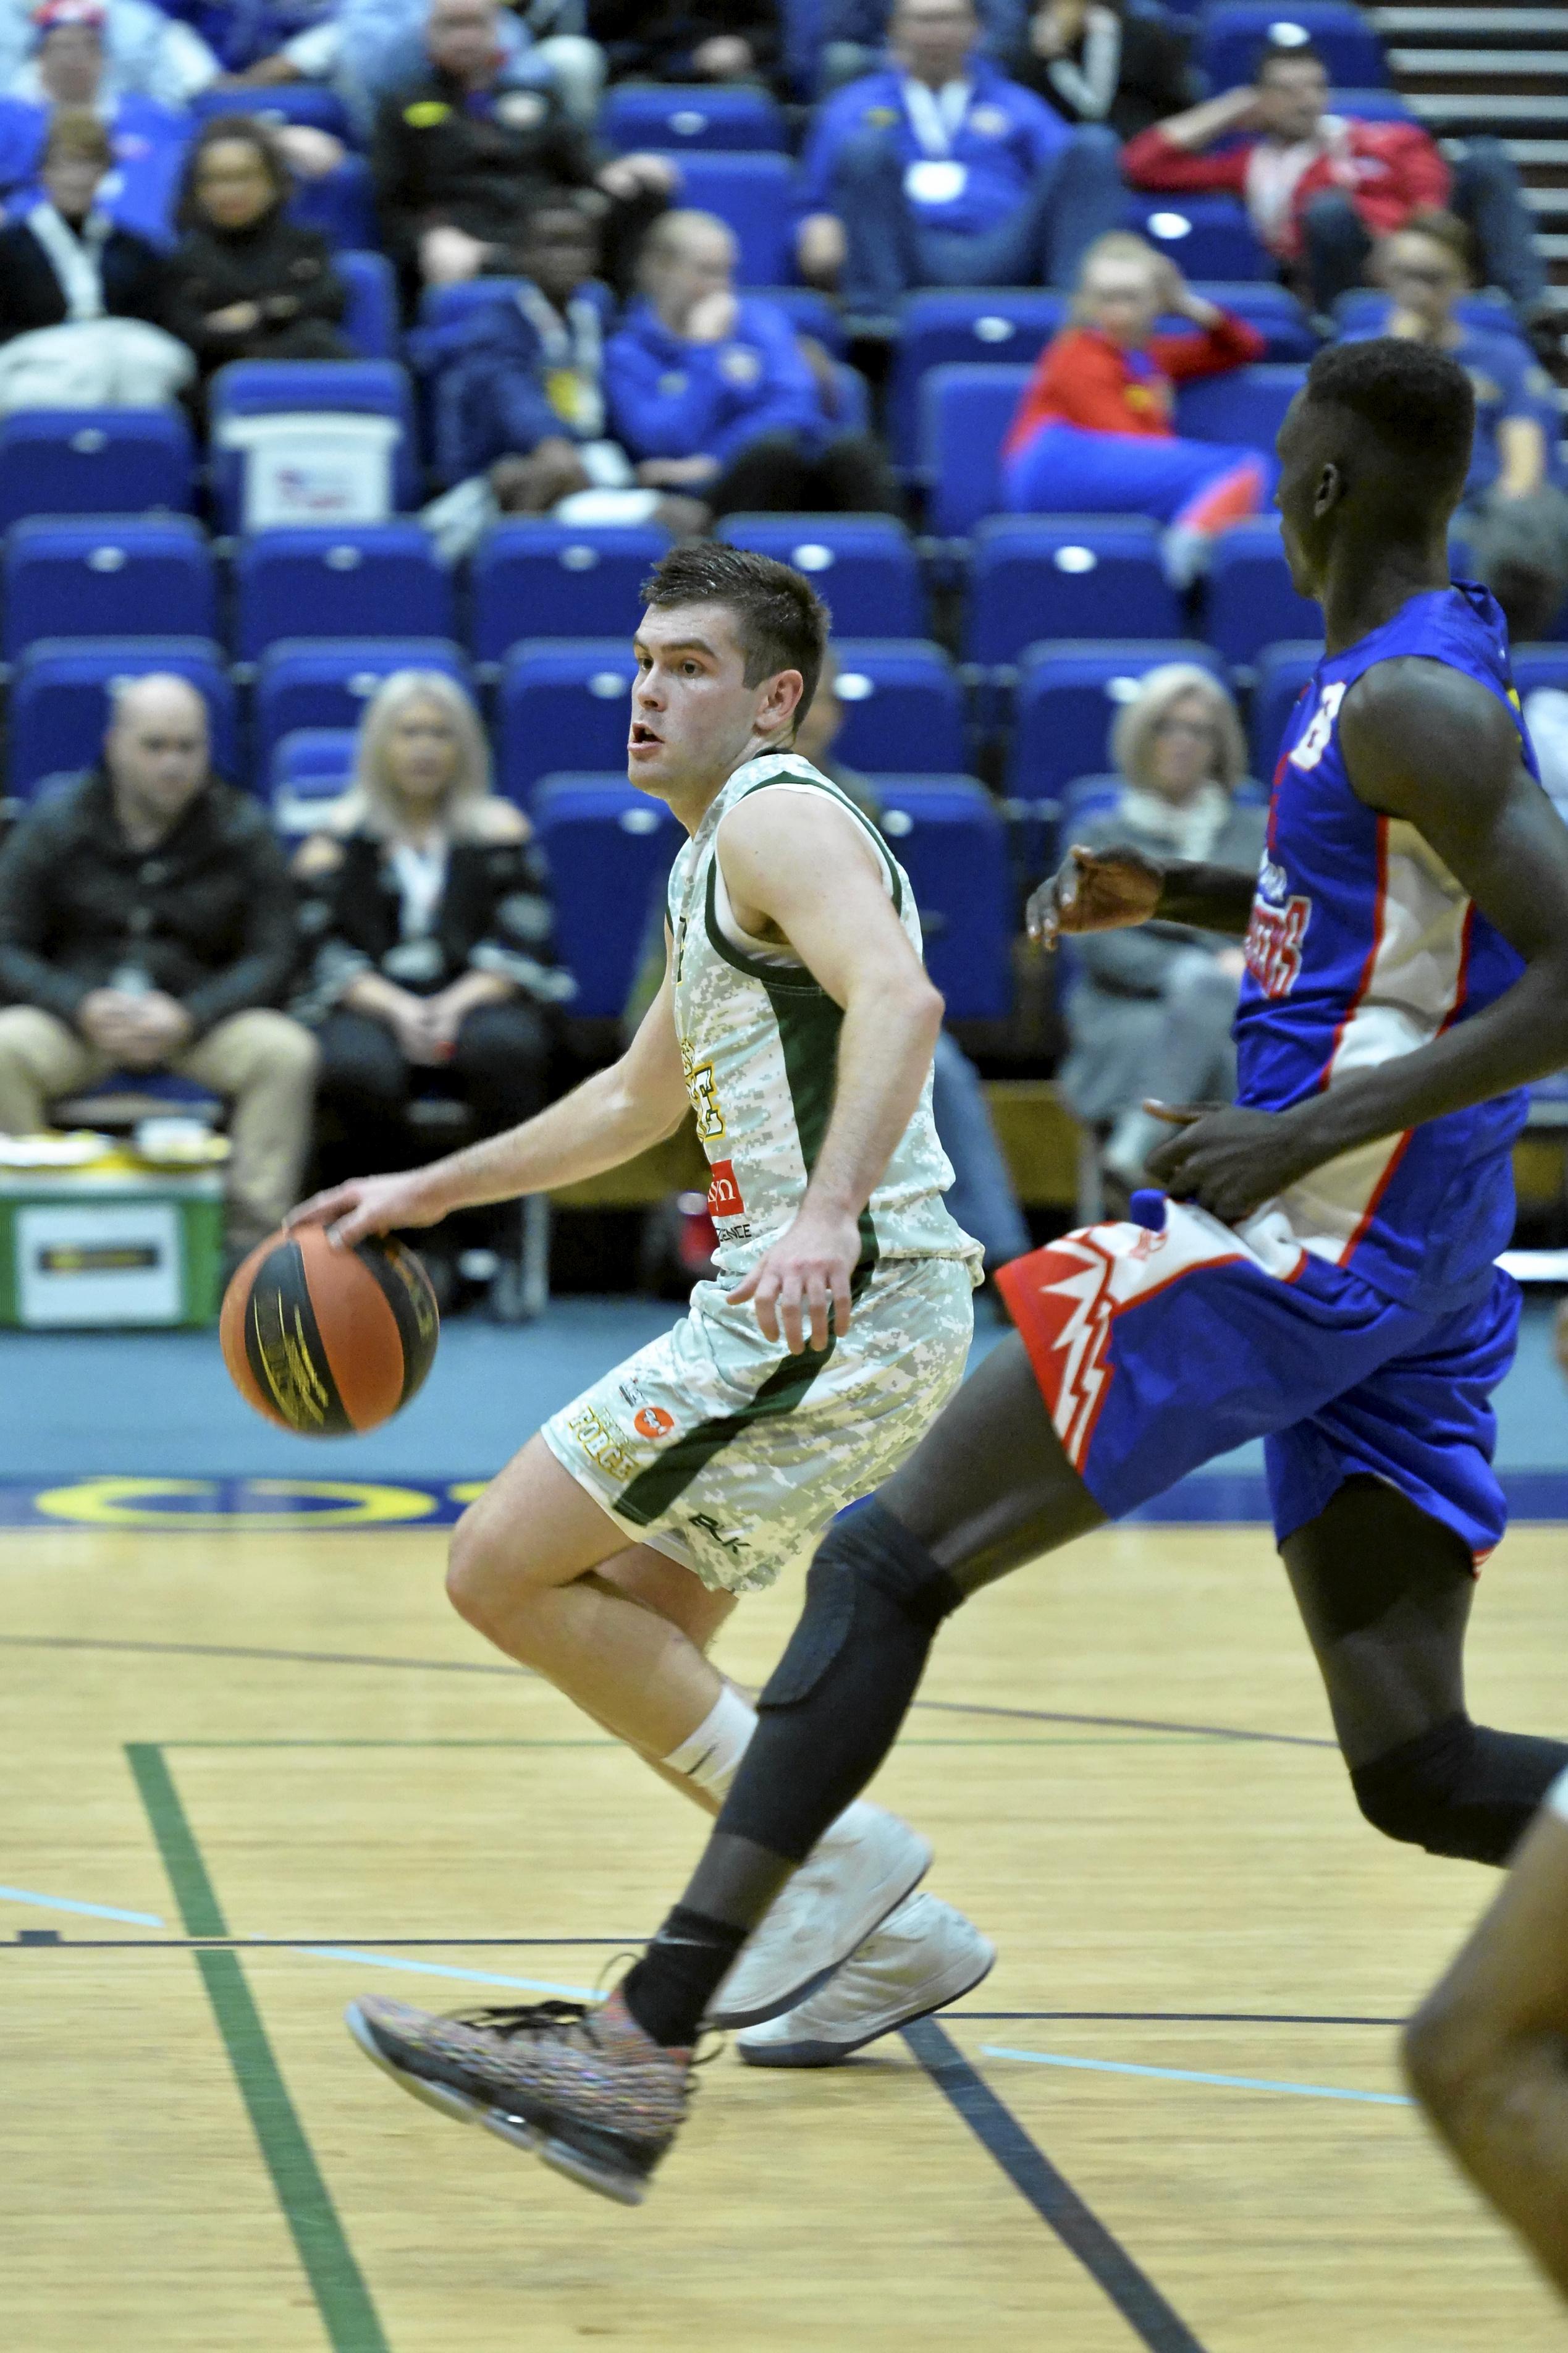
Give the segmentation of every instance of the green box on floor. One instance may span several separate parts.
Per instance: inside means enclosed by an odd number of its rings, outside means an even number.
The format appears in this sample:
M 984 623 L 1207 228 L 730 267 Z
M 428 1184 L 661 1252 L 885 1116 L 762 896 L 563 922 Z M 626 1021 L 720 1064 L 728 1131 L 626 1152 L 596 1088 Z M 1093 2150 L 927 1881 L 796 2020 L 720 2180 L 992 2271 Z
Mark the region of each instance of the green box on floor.
M 53 1329 L 201 1325 L 214 1322 L 220 1304 L 224 1231 L 223 1180 L 216 1172 L 106 1172 L 0 1173 L 0 1325 Z

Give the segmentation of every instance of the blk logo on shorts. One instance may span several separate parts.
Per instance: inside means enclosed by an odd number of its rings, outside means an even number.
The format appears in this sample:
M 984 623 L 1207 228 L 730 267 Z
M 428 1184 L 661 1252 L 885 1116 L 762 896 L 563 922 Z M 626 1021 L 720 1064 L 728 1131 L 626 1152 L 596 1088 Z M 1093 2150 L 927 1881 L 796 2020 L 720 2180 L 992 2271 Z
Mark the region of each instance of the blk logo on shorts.
M 710 1184 L 706 1201 L 709 1214 L 714 1220 L 733 1219 L 744 1215 L 743 1199 L 730 1160 L 722 1160 L 711 1163 Z
M 673 1417 L 661 1407 L 647 1405 L 637 1411 L 634 1418 L 634 1427 L 642 1437 L 650 1440 L 667 1436 L 675 1427 Z

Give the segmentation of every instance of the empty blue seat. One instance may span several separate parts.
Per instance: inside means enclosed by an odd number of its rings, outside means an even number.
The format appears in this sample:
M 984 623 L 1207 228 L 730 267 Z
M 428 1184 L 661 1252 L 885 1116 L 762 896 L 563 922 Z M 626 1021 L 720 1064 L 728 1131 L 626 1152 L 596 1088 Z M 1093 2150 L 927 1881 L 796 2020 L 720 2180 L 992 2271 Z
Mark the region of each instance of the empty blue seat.
M 408 375 L 401 364 L 389 359 L 342 362 L 238 361 L 220 368 L 211 382 L 211 421 L 215 486 L 226 530 L 238 529 L 243 501 L 243 459 L 238 450 L 223 447 L 224 429 L 228 421 L 266 415 L 340 413 L 384 417 L 401 428 L 392 464 L 395 503 L 406 508 L 416 502 L 420 484 L 412 391 Z
M 656 527 L 576 528 L 546 519 L 505 520 L 491 530 L 475 553 L 470 571 L 472 650 L 479 660 L 499 661 L 521 639 L 631 636 L 644 610 L 640 586 L 671 544 L 666 533 Z
M 1068 303 L 1062 293 L 1038 289 L 1000 288 L 979 290 L 926 290 L 908 295 L 901 308 L 899 338 L 889 384 L 887 428 L 895 461 L 901 467 L 914 466 L 918 454 L 921 382 L 934 367 L 965 362 L 1021 364 L 1032 362 L 1060 327 Z
M 294 81 L 250 90 L 218 83 L 200 91 L 185 102 L 199 124 L 216 116 L 244 115 L 275 130 L 290 125 L 303 125 L 323 131 L 351 144 L 355 143 L 352 123 L 342 102 L 331 90 L 318 85 Z
M 396 280 L 389 260 L 380 252 L 359 250 L 339 252 L 335 265 L 348 290 L 348 303 L 341 329 L 359 357 L 369 359 L 395 359 L 399 348 L 399 309 Z
M 1330 102 L 1333 112 L 1342 116 L 1376 121 L 1405 121 L 1417 120 L 1409 102 L 1400 91 L 1387 87 L 1336 88 Z
M 1187 277 L 1194 280 L 1274 280 L 1275 265 L 1239 201 L 1227 194 L 1143 193 L 1130 197 L 1126 223 L 1172 259 Z
M 268 647 L 258 664 L 254 691 L 253 744 L 258 776 L 268 775 L 273 749 L 281 739 L 296 729 L 354 728 L 367 702 L 388 675 L 406 668 L 435 669 L 468 684 L 468 664 L 460 647 L 445 638 L 363 638 L 282 640 Z
M 927 373 L 921 385 L 920 475 L 928 489 L 928 528 L 942 536 L 966 535 L 984 516 L 995 512 L 1000 503 L 1000 454 L 1002 443 L 1029 378 L 1029 368 L 1015 364 L 968 364 L 942 365 Z
M 359 155 L 348 153 L 338 166 L 317 178 L 300 181 L 287 209 L 289 217 L 298 224 L 318 229 L 336 250 L 374 248 L 379 231 L 373 182 L 367 163 Z
M 0 419 L 0 530 L 28 515 L 131 513 L 153 509 L 189 511 L 194 505 L 195 456 L 189 425 L 174 409 L 24 410 Z
M 1004 1019 L 1012 1007 L 1011 953 L 1014 905 L 1005 828 L 1000 810 L 981 785 L 963 776 L 900 775 L 879 777 L 878 791 L 883 805 L 882 828 L 910 881 L 923 928 L 926 968 L 946 1001 L 947 1016 L 955 1019 Z
M 727 87 L 706 82 L 690 85 L 625 81 L 606 91 L 598 120 L 597 132 L 618 153 L 656 148 L 683 154 L 691 151 L 784 152 L 789 142 L 782 111 L 768 92 L 754 87 Z
M 1260 515 L 1226 529 L 1215 538 L 1207 583 L 1205 633 L 1229 663 L 1250 664 L 1262 647 L 1302 638 L 1321 621 L 1318 607 L 1294 590 L 1283 552 L 1278 515 Z
M 322 529 L 278 528 L 244 540 L 236 557 L 236 653 L 243 660 L 256 660 L 269 643 L 285 638 L 393 636 L 450 638 L 456 634 L 456 606 L 451 571 L 421 525 L 411 522 Z
M 1319 347 L 1320 340 L 1300 301 L 1288 287 L 1267 280 L 1209 280 L 1194 284 L 1193 290 L 1240 316 L 1267 338 L 1265 359 L 1271 363 L 1309 362 Z M 1191 323 L 1173 317 L 1157 322 L 1162 332 L 1192 332 Z
M 1174 638 L 1183 633 L 1183 607 L 1160 568 L 1161 527 L 1143 516 L 1019 516 L 991 517 L 975 533 L 964 643 L 966 659 L 985 665 L 1007 664 L 1036 640 L 1107 637 Z
M 4 656 L 12 662 L 37 638 L 101 638 L 135 634 L 153 617 L 170 635 L 210 638 L 217 632 L 216 592 L 211 554 L 201 527 L 191 516 L 173 515 L 36 518 L 16 523 L 5 541 Z
M 1110 729 L 1121 708 L 1136 695 L 1142 678 L 1153 668 L 1173 661 L 1197 661 L 1223 679 L 1223 668 L 1209 647 L 1179 638 L 1164 640 L 1054 641 L 1031 645 L 1020 660 L 1014 701 L 1015 720 L 1010 746 L 1007 791 L 1021 799 L 1058 798 L 1073 780 L 1107 766 Z
M 1288 719 L 1300 691 L 1323 656 L 1321 635 L 1316 639 L 1300 639 L 1274 644 L 1262 649 L 1258 656 L 1250 712 L 1251 762 L 1255 775 L 1266 781 L 1272 779 Z
M 702 151 L 669 155 L 681 171 L 681 205 L 717 214 L 733 231 L 739 247 L 738 281 L 758 286 L 782 283 L 793 276 L 794 168 L 789 157 L 775 153 L 719 153 Z
M 1304 366 L 1262 364 L 1183 384 L 1177 389 L 1175 426 L 1181 434 L 1200 439 L 1241 444 L 1272 454 L 1278 432 L 1292 399 L 1306 381 Z
M 538 784 L 531 813 L 549 863 L 557 947 L 578 986 L 573 1012 L 588 1017 L 619 1018 L 626 1005 L 647 933 L 648 918 L 684 835 L 668 808 L 629 786 L 623 773 L 603 772 L 549 776 Z
M 221 649 L 208 638 L 141 636 L 97 639 L 39 639 L 26 649 L 13 676 L 9 712 L 9 791 L 26 798 L 49 776 L 83 769 L 97 761 L 110 717 L 110 689 L 119 681 L 163 670 L 189 679 L 204 695 L 211 724 L 214 765 L 231 781 L 240 782 L 235 692 Z
M 628 695 L 637 667 L 625 637 L 552 640 L 531 639 L 514 647 L 506 659 L 497 692 L 497 786 L 518 804 L 527 806 L 541 777 L 558 771 L 625 773 L 630 710 Z
M 945 653 L 935 644 L 916 640 L 847 638 L 835 641 L 839 666 L 837 693 L 847 713 L 835 753 L 847 766 L 871 773 L 963 773 L 969 765 L 963 700 L 958 680 Z
M 1350 0 L 1294 0 L 1283 6 L 1276 0 L 1211 0 L 1200 21 L 1196 61 L 1215 91 L 1228 90 L 1252 81 L 1258 54 L 1265 47 L 1311 46 L 1321 53 L 1332 83 L 1373 89 L 1387 85 L 1389 78 L 1383 45 L 1368 16 Z
M 830 607 L 837 633 L 887 638 L 922 637 L 927 628 L 923 594 L 913 543 L 900 522 L 887 515 L 732 513 L 720 524 L 718 535 L 737 546 L 768 554 L 804 572 Z
M 274 746 L 269 765 L 270 796 L 275 823 L 280 832 L 295 839 L 318 828 L 323 809 L 346 791 L 353 771 L 357 737 L 355 730 L 340 728 L 305 728 L 294 730 Z

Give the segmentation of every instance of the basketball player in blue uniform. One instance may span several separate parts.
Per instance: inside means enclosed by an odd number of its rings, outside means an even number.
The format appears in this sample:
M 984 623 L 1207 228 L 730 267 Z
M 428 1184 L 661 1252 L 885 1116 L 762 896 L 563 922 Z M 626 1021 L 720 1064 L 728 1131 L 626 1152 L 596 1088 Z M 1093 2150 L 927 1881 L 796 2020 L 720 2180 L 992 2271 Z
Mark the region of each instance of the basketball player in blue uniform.
M 1469 463 L 1474 400 L 1464 371 L 1436 349 L 1384 338 L 1321 353 L 1280 432 L 1278 500 L 1294 584 L 1323 606 L 1328 649 L 1289 722 L 1257 892 L 1225 871 L 1075 849 L 1030 909 L 1044 939 L 1160 918 L 1245 936 L 1249 971 L 1237 1019 L 1238 1103 L 1178 1109 L 1132 1219 L 1076 1232 L 1014 1263 L 1000 1278 L 1018 1330 L 990 1355 L 878 1495 L 838 1519 L 815 1555 L 802 1620 L 762 1697 L 760 1723 L 685 1897 L 606 2003 L 576 2015 L 536 2007 L 437 2035 L 397 2005 L 370 2003 L 384 2053 L 521 2120 L 541 2156 L 610 2195 L 635 2201 L 680 2123 L 696 2027 L 751 1928 L 825 1829 L 869 1780 L 897 1735 L 941 1621 L 978 1588 L 1149 1499 L 1207 1459 L 1263 1436 L 1277 1538 L 1321 1672 L 1357 1801 L 1376 1828 L 1436 1852 L 1501 1863 L 1568 1760 L 1568 1746 L 1475 1725 L 1465 1707 L 1461 1656 L 1476 1569 L 1504 1530 L 1489 1395 L 1511 1361 L 1519 1294 L 1494 1263 L 1513 1221 L 1510 1147 L 1524 1118 L 1526 1083 L 1568 1062 L 1568 834 L 1537 781 L 1511 687 L 1501 615 L 1484 590 L 1447 582 L 1447 527 Z

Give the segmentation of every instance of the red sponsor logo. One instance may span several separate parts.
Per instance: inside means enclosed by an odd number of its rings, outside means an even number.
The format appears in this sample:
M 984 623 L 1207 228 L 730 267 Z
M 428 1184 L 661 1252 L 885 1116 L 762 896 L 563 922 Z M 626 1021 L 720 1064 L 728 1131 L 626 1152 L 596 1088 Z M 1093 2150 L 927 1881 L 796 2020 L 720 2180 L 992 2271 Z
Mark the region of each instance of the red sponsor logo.
M 1292 895 L 1282 907 L 1272 906 L 1260 898 L 1255 902 L 1245 944 L 1246 963 L 1260 988 L 1272 1000 L 1289 996 L 1301 970 L 1301 944 L 1311 911 L 1311 900 L 1305 895 Z
M 644 1406 L 634 1417 L 634 1427 L 644 1439 L 654 1440 L 668 1435 L 675 1427 L 673 1417 L 664 1409 L 655 1406 Z
M 707 1201 L 708 1211 L 714 1220 L 733 1219 L 744 1215 L 744 1204 L 731 1160 L 721 1160 L 711 1163 L 710 1182 Z

